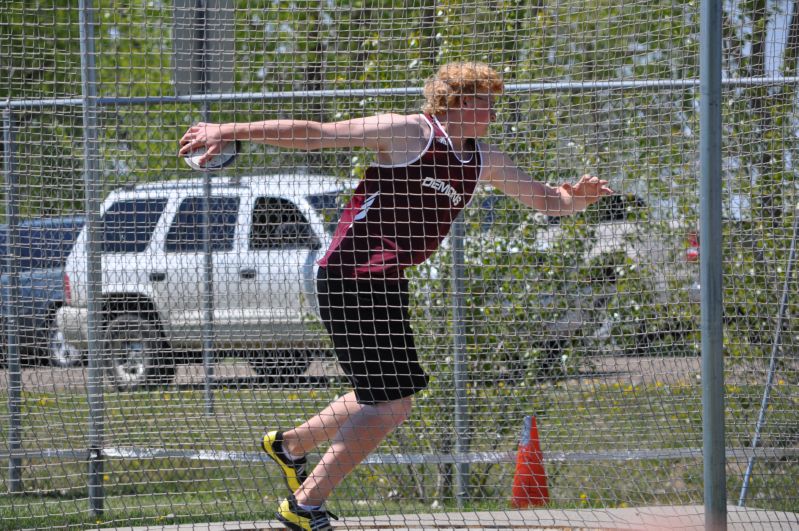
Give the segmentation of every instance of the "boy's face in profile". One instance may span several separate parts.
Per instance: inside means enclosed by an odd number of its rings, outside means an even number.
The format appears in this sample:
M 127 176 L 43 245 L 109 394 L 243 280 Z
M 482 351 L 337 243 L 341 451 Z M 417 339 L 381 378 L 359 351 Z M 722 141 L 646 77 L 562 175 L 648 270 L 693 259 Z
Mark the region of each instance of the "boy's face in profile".
M 461 98 L 461 123 L 467 136 L 478 138 L 485 136 L 491 123 L 496 119 L 495 102 L 495 97 L 487 93 L 476 93 L 478 94 L 466 95 Z

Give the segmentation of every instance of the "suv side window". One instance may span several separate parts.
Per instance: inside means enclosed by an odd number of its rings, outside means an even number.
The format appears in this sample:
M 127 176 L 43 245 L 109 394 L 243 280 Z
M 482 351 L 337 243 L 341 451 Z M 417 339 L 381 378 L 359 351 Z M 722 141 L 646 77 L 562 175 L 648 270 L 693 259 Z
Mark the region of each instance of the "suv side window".
M 320 245 L 307 219 L 294 203 L 284 198 L 270 197 L 261 197 L 256 199 L 253 214 L 253 219 L 250 237 L 250 250 L 262 250 L 286 248 L 311 248 L 316 249 Z
M 204 197 L 192 197 L 183 200 L 173 221 L 166 238 L 165 251 L 177 253 L 199 252 L 203 250 L 203 213 Z M 239 207 L 239 197 L 211 197 L 209 200 L 210 232 L 211 251 L 231 251 L 233 247 Z
M 151 236 L 167 202 L 167 198 L 158 198 L 154 199 L 140 199 L 126 200 L 115 202 L 105 211 L 101 224 L 102 229 L 101 252 L 106 253 L 141 253 L 147 248 Z

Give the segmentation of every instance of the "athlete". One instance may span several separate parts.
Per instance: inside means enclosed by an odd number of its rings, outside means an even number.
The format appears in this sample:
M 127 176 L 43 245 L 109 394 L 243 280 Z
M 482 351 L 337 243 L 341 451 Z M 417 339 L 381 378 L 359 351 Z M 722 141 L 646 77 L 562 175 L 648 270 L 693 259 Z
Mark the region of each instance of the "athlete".
M 428 379 L 418 360 L 408 314 L 408 287 L 403 271 L 428 259 L 447 235 L 455 218 L 467 205 L 480 181 L 543 213 L 556 216 L 574 214 L 612 192 L 607 181 L 585 174 L 576 183 L 552 187 L 537 181 L 514 164 L 510 157 L 482 139 L 495 118 L 494 99 L 503 92 L 503 81 L 496 71 L 482 62 L 446 63 L 424 86 L 425 103 L 420 114 L 385 114 L 331 123 L 285 119 L 246 123 L 194 124 L 180 140 L 180 155 L 206 146 L 206 160 L 217 154 L 228 141 L 247 140 L 292 149 L 363 148 L 376 153 L 376 163 L 369 167 L 339 221 L 331 245 L 319 262 L 317 286 L 321 317 L 333 341 L 336 355 L 354 389 L 299 426 L 286 431 L 266 432 L 261 443 L 265 452 L 280 466 L 291 494 L 278 506 L 277 517 L 292 530 L 330 530 L 330 513 L 322 506 L 335 487 L 385 439 L 411 412 L 413 396 L 425 388 Z M 331 444 L 311 473 L 306 472 L 306 455 L 327 440 Z

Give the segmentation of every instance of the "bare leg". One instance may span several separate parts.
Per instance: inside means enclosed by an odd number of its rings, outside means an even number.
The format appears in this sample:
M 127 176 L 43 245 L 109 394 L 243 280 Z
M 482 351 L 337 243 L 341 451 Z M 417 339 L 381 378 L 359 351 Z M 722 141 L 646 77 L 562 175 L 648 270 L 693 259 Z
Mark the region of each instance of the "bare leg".
M 351 400 L 336 401 L 327 409 L 342 410 L 347 412 L 334 418 L 338 424 L 336 431 L 332 431 L 333 421 L 324 428 L 306 428 L 317 433 L 333 433 L 331 445 L 307 479 L 295 494 L 298 503 L 311 506 L 323 504 L 334 488 L 359 464 L 398 426 L 409 417 L 412 405 L 412 397 L 374 405 L 361 405 L 354 401 L 354 395 Z
M 338 398 L 332 402 L 323 410 L 298 427 L 283 433 L 283 445 L 285 450 L 294 455 L 299 456 L 306 454 L 321 444 L 332 439 L 338 432 L 341 426 L 351 414 L 357 413 L 363 406 L 358 404 L 354 392 L 350 392 Z

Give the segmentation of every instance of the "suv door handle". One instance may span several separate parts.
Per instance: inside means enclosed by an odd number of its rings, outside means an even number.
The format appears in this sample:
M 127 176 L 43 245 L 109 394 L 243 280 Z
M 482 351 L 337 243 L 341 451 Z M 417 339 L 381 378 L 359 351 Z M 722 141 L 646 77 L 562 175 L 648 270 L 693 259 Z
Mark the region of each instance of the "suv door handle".
M 150 272 L 149 277 L 150 281 L 155 282 L 160 282 L 165 280 L 166 278 L 166 273 L 164 272 Z
M 252 268 L 244 268 L 246 269 L 241 269 L 239 273 L 241 278 L 246 280 L 255 279 L 257 275 L 257 273 L 256 269 Z

